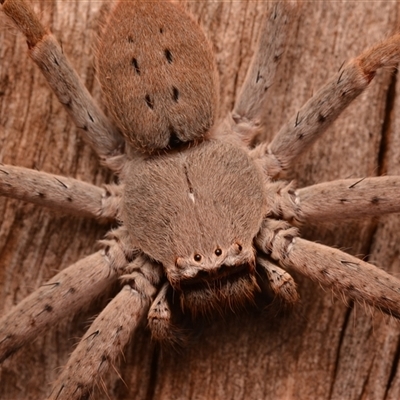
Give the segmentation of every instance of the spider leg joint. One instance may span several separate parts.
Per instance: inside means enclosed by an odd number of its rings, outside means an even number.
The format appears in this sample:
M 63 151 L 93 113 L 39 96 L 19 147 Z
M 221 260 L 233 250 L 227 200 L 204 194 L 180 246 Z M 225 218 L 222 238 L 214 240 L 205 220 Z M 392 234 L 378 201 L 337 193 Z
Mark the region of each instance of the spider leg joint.
M 287 258 L 294 246 L 296 238 L 298 235 L 298 230 L 286 222 L 279 220 L 267 219 L 264 221 L 260 232 L 256 239 L 257 245 L 271 255 L 271 257 L 277 260 L 281 260 Z

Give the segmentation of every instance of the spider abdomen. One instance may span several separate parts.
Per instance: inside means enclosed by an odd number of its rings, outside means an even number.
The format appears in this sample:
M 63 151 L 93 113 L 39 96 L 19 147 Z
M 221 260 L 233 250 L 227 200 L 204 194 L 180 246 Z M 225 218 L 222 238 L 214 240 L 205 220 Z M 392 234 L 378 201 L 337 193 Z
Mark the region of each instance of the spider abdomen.
M 168 2 L 148 2 L 138 1 L 120 1 L 114 8 L 104 32 L 98 54 L 98 63 L 99 77 L 110 110 L 128 142 L 141 151 L 150 152 L 204 137 L 213 124 L 216 111 L 218 92 L 217 85 L 218 79 L 213 54 L 204 34 L 191 17 L 179 7 Z

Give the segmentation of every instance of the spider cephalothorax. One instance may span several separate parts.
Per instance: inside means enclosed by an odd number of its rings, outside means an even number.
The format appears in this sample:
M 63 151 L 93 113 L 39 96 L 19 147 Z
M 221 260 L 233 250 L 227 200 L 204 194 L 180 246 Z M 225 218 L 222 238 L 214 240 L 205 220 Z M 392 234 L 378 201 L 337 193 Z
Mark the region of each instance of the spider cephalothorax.
M 183 291 L 187 303 L 184 308 L 205 310 L 217 306 L 212 298 L 219 299 L 219 308 L 248 296 L 250 282 L 254 282 L 255 252 L 253 240 L 263 219 L 268 212 L 262 170 L 240 146 L 218 140 L 208 140 L 183 151 L 145 157 L 138 157 L 130 163 L 125 184 L 123 215 L 124 224 L 132 234 L 132 242 L 153 259 L 163 264 L 167 278 L 174 289 Z M 225 279 L 232 274 L 232 281 Z M 204 291 L 204 298 L 198 294 Z M 242 206 L 246 198 L 246 207 Z
M 235 309 L 253 299 L 256 293 L 271 294 L 289 304 L 295 303 L 298 297 L 293 279 L 282 267 L 288 267 L 353 299 L 373 305 L 395 316 L 400 316 L 400 282 L 380 269 L 338 250 L 301 239 L 296 224 L 336 218 L 339 203 L 341 219 L 398 211 L 399 177 L 340 180 L 297 190 L 292 183 L 276 180 L 369 83 L 379 67 L 394 67 L 399 59 L 400 35 L 395 35 L 363 53 L 343 67 L 329 83 L 314 95 L 279 132 L 270 144 L 261 143 L 253 148 L 248 146 L 262 128 L 260 121 L 266 94 L 273 81 L 290 27 L 293 6 L 276 3 L 261 33 L 258 48 L 232 112 L 221 121 L 216 120 L 218 103 L 216 69 L 211 49 L 201 30 L 183 10 L 169 2 L 120 1 L 113 8 L 98 51 L 99 75 L 108 108 L 115 121 L 110 121 L 95 104 L 71 67 L 53 36 L 44 28 L 24 0 L 0 0 L 4 10 L 27 36 L 31 58 L 39 65 L 59 99 L 104 163 L 118 175 L 119 183 L 103 189 L 79 181 L 6 165 L 1 166 L 0 193 L 81 215 L 105 218 L 118 222 L 119 226 L 102 243 L 102 250 L 77 262 L 57 275 L 18 305 L 0 320 L 0 360 L 4 359 L 68 312 L 74 313 L 121 278 L 123 288 L 96 319 L 74 352 L 51 392 L 51 398 L 84 398 L 114 361 L 138 324 L 146 314 L 153 337 L 160 340 L 180 342 L 172 313 L 176 311 L 193 316 Z

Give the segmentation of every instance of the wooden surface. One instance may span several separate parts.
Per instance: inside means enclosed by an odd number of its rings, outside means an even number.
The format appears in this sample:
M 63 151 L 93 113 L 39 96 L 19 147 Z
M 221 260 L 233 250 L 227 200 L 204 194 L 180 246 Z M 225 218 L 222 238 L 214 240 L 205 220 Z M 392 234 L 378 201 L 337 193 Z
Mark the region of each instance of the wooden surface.
M 163 352 L 151 342 L 145 326 L 135 334 L 121 361 L 120 378 L 114 371 L 105 382 L 107 395 L 101 387 L 94 397 L 102 399 L 396 399 L 400 397 L 399 342 L 400 324 L 381 314 L 349 302 L 347 306 L 317 285 L 296 275 L 302 302 L 291 312 L 283 314 L 276 310 L 261 312 L 249 309 L 245 313 L 199 326 L 189 347 L 178 353 Z M 7 163 L 70 176 L 98 184 L 111 181 L 113 176 L 100 167 L 95 155 L 85 144 L 50 91 L 38 70 L 27 58 L 25 40 L 2 16 L 0 20 L 0 162 Z M 304 3 L 295 22 L 295 33 L 285 54 L 265 112 L 266 140 L 270 139 L 280 127 L 346 60 L 385 36 L 399 24 L 399 3 L 383 1 L 363 2 L 339 2 L 308 2 Z M 317 144 L 299 160 L 289 179 L 295 178 L 300 186 L 338 178 L 400 173 L 400 112 L 396 74 L 381 70 L 368 89 L 340 118 Z M 0 198 L 0 311 L 4 313 L 59 270 L 94 250 L 96 241 L 104 235 L 108 227 L 9 199 Z M 263 14 L 272 4 L 265 1 L 230 1 L 216 2 L 188 2 L 187 6 L 203 26 L 214 46 L 221 78 L 221 116 L 229 110 L 246 72 Z M 89 309 L 55 327 L 21 350 L 0 367 L 0 399 L 42 399 L 92 318 L 108 300 L 108 293 Z M 70 1 L 40 0 L 33 2 L 44 23 L 51 27 L 94 97 L 101 101 L 99 86 L 95 77 L 93 56 L 97 33 L 108 9 L 108 0 Z M 398 215 L 380 219 L 319 227 L 303 227 L 302 236 L 361 255 L 399 276 L 400 271 L 399 255 L 400 221 Z

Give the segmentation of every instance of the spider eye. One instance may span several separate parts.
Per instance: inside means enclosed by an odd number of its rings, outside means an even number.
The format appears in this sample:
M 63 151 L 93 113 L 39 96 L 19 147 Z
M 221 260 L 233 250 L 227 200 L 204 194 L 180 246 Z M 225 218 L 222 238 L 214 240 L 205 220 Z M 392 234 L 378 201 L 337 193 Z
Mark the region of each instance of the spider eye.
M 222 250 L 219 248 L 218 247 L 215 251 L 215 255 L 217 256 L 221 256 L 222 254 Z
M 194 256 L 194 260 L 197 262 L 200 262 L 202 258 L 203 257 L 199 254 L 195 254 Z

